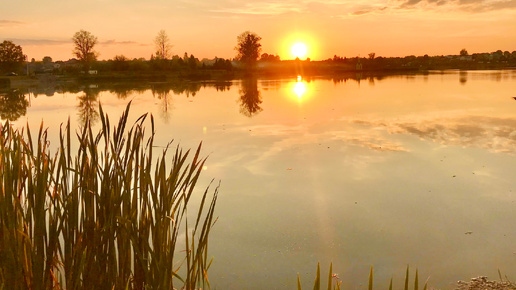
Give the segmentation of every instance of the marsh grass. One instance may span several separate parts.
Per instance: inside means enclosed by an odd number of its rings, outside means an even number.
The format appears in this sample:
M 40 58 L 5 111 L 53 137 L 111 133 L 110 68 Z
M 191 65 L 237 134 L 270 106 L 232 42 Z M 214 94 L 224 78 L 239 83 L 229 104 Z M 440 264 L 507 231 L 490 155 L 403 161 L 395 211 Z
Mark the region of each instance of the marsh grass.
M 208 237 L 215 221 L 214 213 L 218 190 L 205 190 L 198 204 L 193 204 L 192 199 L 205 159 L 200 157 L 201 144 L 194 152 L 169 145 L 159 154 L 155 154 L 153 116 L 142 115 L 131 127 L 127 128 L 130 103 L 116 126 L 111 127 L 110 120 L 99 107 L 101 128 L 95 135 L 89 122 L 75 134 L 77 149 L 72 152 L 72 134 L 69 121 L 61 130 L 57 152 L 50 153 L 47 133 L 42 124 L 35 139 L 28 126 L 20 131 L 13 129 L 8 122 L 0 127 L 0 289 L 172 289 L 174 288 L 193 289 L 210 287 L 207 272 L 211 263 L 208 257 Z M 149 120 L 150 136 L 145 135 Z M 193 205 L 195 215 L 189 215 L 187 208 L 191 211 Z
M 333 266 L 331 262 L 329 270 L 328 279 L 327 290 L 341 290 L 342 282 L 335 273 L 333 275 Z M 409 288 L 409 266 L 407 266 L 406 270 L 404 286 L 404 290 L 412 289 L 417 290 L 419 289 L 419 285 L 418 270 L 416 269 L 413 288 Z M 317 266 L 316 275 L 313 288 L 315 290 L 321 290 L 321 282 L 320 265 L 318 262 Z M 368 288 L 366 289 L 373 290 L 374 288 L 374 275 L 373 266 L 371 266 L 368 279 Z M 300 277 L 298 272 L 297 277 L 297 289 L 302 290 Z M 393 290 L 393 280 L 391 277 L 388 290 Z M 427 290 L 428 278 L 424 285 L 423 290 Z

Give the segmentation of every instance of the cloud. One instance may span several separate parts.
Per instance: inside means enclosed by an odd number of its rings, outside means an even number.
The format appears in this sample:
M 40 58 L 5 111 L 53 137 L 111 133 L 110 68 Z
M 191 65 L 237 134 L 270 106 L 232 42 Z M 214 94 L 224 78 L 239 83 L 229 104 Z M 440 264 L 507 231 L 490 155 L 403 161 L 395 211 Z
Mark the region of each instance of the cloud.
M 353 12 L 352 11 L 351 15 L 355 15 L 355 16 L 367 14 L 371 13 L 374 10 L 361 10 Z
M 25 24 L 24 22 L 8 20 L 4 20 L 0 19 L 0 27 L 5 27 L 16 26 Z
M 19 39 L 13 38 L 15 39 L 8 39 L 19 45 L 57 45 L 68 44 L 72 42 L 71 40 L 63 40 L 43 39 Z
M 445 7 L 452 9 L 465 11 L 470 12 L 483 12 L 496 10 L 511 9 L 516 9 L 516 0 L 401 0 L 397 8 L 404 9 L 430 9 L 435 8 L 440 6 Z
M 436 119 L 430 118 L 413 121 L 386 123 L 388 122 L 377 123 L 371 122 L 368 126 L 377 127 L 385 127 L 392 134 L 406 134 L 413 135 L 425 140 L 440 144 L 446 145 L 481 148 L 495 152 L 502 152 L 516 154 L 516 118 L 504 118 L 481 116 L 465 116 L 463 117 L 438 118 Z
M 129 45 L 140 44 L 134 41 L 117 41 L 113 39 L 110 40 L 108 40 L 98 43 L 101 45 L 109 46 L 112 45 Z
M 362 15 L 369 14 L 386 10 L 389 7 L 384 6 L 382 7 L 369 7 L 365 9 L 355 10 L 355 11 L 350 13 L 350 15 L 354 16 L 358 16 Z
M 221 13 L 235 14 L 254 15 L 277 15 L 295 12 L 299 13 L 304 12 L 304 8 L 298 3 L 287 3 L 265 2 L 259 3 L 248 3 L 240 7 L 228 8 L 224 8 L 214 9 L 210 12 Z
M 512 1 L 497 1 L 481 7 L 480 6 L 481 10 L 492 10 L 511 9 L 515 9 L 516 7 L 516 1 L 514 0 L 510 0 Z
M 39 45 L 56 45 L 71 44 L 72 40 L 66 40 L 44 39 L 18 39 L 14 38 L 9 40 L 13 41 L 15 44 L 24 46 Z M 117 41 L 113 39 L 112 40 L 108 40 L 100 42 L 99 41 L 99 45 L 107 46 L 116 45 L 131 45 L 148 46 L 148 44 L 143 44 L 133 41 Z
M 384 126 L 367 122 L 368 121 L 344 120 L 338 125 L 333 127 L 329 124 L 313 124 L 307 128 L 302 126 L 275 125 L 257 126 L 253 127 L 252 132 L 254 136 L 268 137 L 272 136 L 279 137 L 281 146 L 268 151 L 264 156 L 277 154 L 286 148 L 293 148 L 302 145 L 313 145 L 317 144 L 321 145 L 321 140 L 325 140 L 328 142 L 336 142 L 365 148 L 376 151 L 403 152 L 409 151 L 403 145 L 397 141 L 388 139 L 390 137 L 385 137 L 381 130 L 376 130 L 370 131 L 371 127 L 375 128 L 380 127 L 384 128 Z M 360 123 L 364 128 L 357 128 L 350 130 L 348 125 L 351 123 Z M 342 130 L 341 127 L 346 127 L 346 130 Z

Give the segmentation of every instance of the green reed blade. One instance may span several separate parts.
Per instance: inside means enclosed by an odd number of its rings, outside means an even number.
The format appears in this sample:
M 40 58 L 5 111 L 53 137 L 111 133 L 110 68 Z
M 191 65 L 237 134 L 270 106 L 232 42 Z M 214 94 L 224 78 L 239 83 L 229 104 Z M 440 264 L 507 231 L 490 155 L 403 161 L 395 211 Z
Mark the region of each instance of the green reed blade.
M 373 289 L 373 266 L 371 266 L 369 276 L 368 289 L 371 290 Z
M 418 269 L 416 268 L 415 276 L 414 285 L 414 290 L 418 290 L 419 285 L 418 284 Z
M 407 265 L 405 279 L 404 289 L 407 290 L 408 290 L 409 278 L 409 265 Z
M 316 276 L 313 289 L 316 290 L 320 290 L 320 266 L 318 262 Z
M 331 261 L 330 266 L 328 278 L 328 285 L 327 289 L 330 290 L 332 289 L 332 274 L 333 276 L 332 269 L 332 263 Z

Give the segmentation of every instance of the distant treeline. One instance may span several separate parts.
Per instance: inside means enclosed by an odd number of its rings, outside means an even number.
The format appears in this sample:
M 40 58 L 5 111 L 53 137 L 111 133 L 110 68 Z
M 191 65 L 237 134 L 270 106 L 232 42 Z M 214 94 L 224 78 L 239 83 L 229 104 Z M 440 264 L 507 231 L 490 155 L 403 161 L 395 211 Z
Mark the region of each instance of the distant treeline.
M 300 60 L 280 60 L 278 56 L 274 56 L 264 53 L 258 61 L 256 67 L 252 73 L 267 75 L 281 75 L 288 76 L 301 74 L 306 75 L 333 74 L 347 72 L 375 72 L 417 71 L 455 69 L 496 69 L 516 67 L 516 51 L 510 52 L 500 50 L 492 53 L 478 53 L 469 55 L 463 52 L 459 55 L 435 56 L 377 57 L 373 53 L 366 57 L 355 57 L 351 58 L 336 56 L 322 61 Z M 82 74 L 88 78 L 108 81 L 112 79 L 125 78 L 130 78 L 132 73 L 136 73 L 133 77 L 142 78 L 147 73 L 149 77 L 155 78 L 161 74 L 169 75 L 190 79 L 229 79 L 242 77 L 250 71 L 243 69 L 238 61 L 220 58 L 198 60 L 195 56 L 186 54 L 182 57 L 174 56 L 170 59 L 128 59 L 122 56 L 118 56 L 110 60 L 93 62 L 88 72 L 84 71 L 79 61 L 72 59 L 65 62 L 61 61 L 55 62 L 48 58 L 41 62 L 32 61 L 26 66 L 30 75 L 49 74 Z
M 392 73 L 401 72 L 414 71 L 412 72 L 435 70 L 458 69 L 470 70 L 491 69 L 516 68 L 516 51 L 511 52 L 498 50 L 492 53 L 477 53 L 470 55 L 463 49 L 459 55 L 435 56 L 430 56 L 426 55 L 422 56 L 390 57 L 376 57 L 373 52 L 367 57 L 356 57 L 350 58 L 337 56 L 321 61 L 300 60 L 288 61 L 266 62 L 259 62 L 258 67 L 262 72 L 269 74 L 280 74 L 286 72 L 308 75 L 327 74 L 338 74 L 348 72 Z
M 221 58 L 216 58 L 212 60 L 205 59 L 202 61 L 192 55 L 188 55 L 185 53 L 184 57 L 174 56 L 170 59 L 153 59 L 147 60 L 143 58 L 136 59 L 129 59 L 121 55 L 117 56 L 110 60 L 98 61 L 92 62 L 87 72 L 80 61 L 76 59 L 71 59 L 67 61 L 59 61 L 53 62 L 51 58 L 45 57 L 43 61 L 37 61 L 33 60 L 27 64 L 25 71 L 21 71 L 22 74 L 36 75 L 72 75 L 92 79 L 104 80 L 108 81 L 112 79 L 124 78 L 129 79 L 133 77 L 139 80 L 146 79 L 159 79 L 171 74 L 190 79 L 205 79 L 216 75 L 225 78 L 232 78 L 234 67 L 231 61 Z

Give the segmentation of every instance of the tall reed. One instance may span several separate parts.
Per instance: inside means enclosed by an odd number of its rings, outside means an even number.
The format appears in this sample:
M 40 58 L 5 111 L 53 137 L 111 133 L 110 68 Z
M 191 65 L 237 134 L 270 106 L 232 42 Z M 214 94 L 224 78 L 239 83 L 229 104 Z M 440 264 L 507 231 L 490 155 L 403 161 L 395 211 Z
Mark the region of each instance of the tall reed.
M 57 152 L 51 155 L 46 131 L 40 126 L 37 138 L 33 140 L 30 129 L 14 130 L 7 121 L 0 128 L 0 288 L 13 289 L 169 289 L 177 288 L 192 289 L 209 287 L 207 272 L 211 263 L 208 258 L 208 236 L 215 222 L 214 213 L 218 192 L 218 185 L 212 194 L 209 187 L 203 192 L 195 215 L 189 217 L 187 209 L 194 206 L 192 199 L 205 159 L 200 157 L 201 144 L 194 153 L 175 147 L 171 158 L 167 158 L 170 145 L 155 157 L 154 137 L 155 133 L 153 116 L 143 115 L 127 130 L 130 103 L 116 126 L 111 127 L 109 119 L 100 106 L 101 129 L 94 135 L 90 121 L 76 133 L 77 149 L 72 152 L 72 134 L 69 121 L 61 130 Z M 150 137 L 144 135 L 150 118 Z
M 333 266 L 331 262 L 328 277 L 327 290 L 340 290 L 343 282 L 339 278 L 337 274 L 333 274 L 332 270 Z M 317 290 L 321 289 L 321 282 L 320 265 L 318 262 L 317 269 L 313 289 Z M 373 290 L 374 280 L 374 275 L 373 266 L 371 266 L 369 274 L 368 283 L 368 289 Z M 409 290 L 409 267 L 407 264 L 405 279 L 404 289 Z M 419 287 L 418 271 L 416 267 L 416 271 L 414 281 L 414 290 L 418 290 Z M 302 290 L 300 277 L 298 272 L 297 277 L 297 289 Z M 393 280 L 391 277 L 388 290 L 393 290 Z M 427 290 L 427 288 L 429 277 L 425 282 L 423 290 Z

